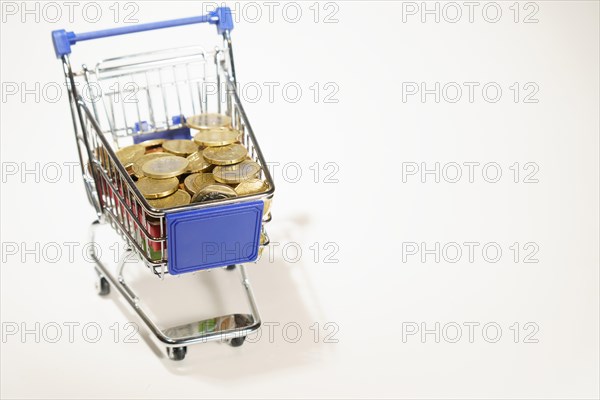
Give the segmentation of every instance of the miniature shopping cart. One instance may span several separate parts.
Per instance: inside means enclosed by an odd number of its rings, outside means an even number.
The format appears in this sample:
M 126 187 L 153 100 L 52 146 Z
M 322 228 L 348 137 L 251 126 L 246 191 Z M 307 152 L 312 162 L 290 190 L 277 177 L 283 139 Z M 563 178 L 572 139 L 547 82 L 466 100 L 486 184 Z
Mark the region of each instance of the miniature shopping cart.
M 160 277 L 216 268 L 239 269 L 242 284 L 248 299 L 251 314 L 231 314 L 161 330 L 141 306 L 139 298 L 125 281 L 123 273 L 127 253 L 118 262 L 116 274 L 111 273 L 96 254 L 92 254 L 98 276 L 98 294 L 107 295 L 112 287 L 116 287 L 157 338 L 167 346 L 167 353 L 172 360 L 181 360 L 186 356 L 187 345 L 214 340 L 226 341 L 233 346 L 241 346 L 246 336 L 260 327 L 260 317 L 243 263 L 256 261 L 262 248 L 269 242 L 263 225 L 271 219 L 269 207 L 274 191 L 273 181 L 237 93 L 230 33 L 233 28 L 231 12 L 227 7 L 220 7 L 207 15 L 77 34 L 63 30 L 52 31 L 55 54 L 62 60 L 69 96 L 73 122 L 85 188 L 90 202 L 98 214 L 91 227 L 91 240 L 94 244 L 94 231 L 100 224 L 109 223 L 126 242 L 128 252 L 135 252 L 152 273 Z M 268 184 L 268 190 L 262 193 L 186 205 L 164 210 L 153 208 L 138 190 L 126 169 L 118 160 L 115 153 L 120 147 L 159 138 L 170 139 L 190 138 L 190 131 L 185 122 L 187 117 L 205 113 L 218 113 L 231 118 L 233 128 L 241 132 L 241 143 L 247 148 L 249 156 L 261 166 L 260 178 Z M 196 47 L 171 49 L 108 59 L 98 62 L 93 69 L 83 65 L 81 71 L 74 71 L 70 61 L 71 47 L 78 42 L 197 23 L 215 24 L 224 44 L 209 51 Z

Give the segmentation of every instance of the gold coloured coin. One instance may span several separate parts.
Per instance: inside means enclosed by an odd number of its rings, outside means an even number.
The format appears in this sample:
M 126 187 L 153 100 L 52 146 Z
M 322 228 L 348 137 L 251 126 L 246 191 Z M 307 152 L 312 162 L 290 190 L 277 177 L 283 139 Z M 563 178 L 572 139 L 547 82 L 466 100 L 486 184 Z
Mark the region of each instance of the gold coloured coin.
M 125 168 L 129 167 L 139 158 L 145 153 L 145 147 L 141 145 L 137 144 L 118 149 L 116 153 L 117 157 L 121 163 Z
M 241 196 L 259 193 L 267 191 L 269 187 L 265 181 L 255 178 L 240 182 L 235 188 L 236 193 Z
M 211 168 L 212 164 L 211 164 L 205 160 L 202 154 L 202 151 L 196 151 L 187 157 L 189 163 L 187 172 L 194 173 L 207 171 Z
M 169 140 L 162 143 L 162 148 L 166 151 L 175 155 L 179 156 L 186 157 L 198 150 L 198 144 L 190 140 Z
M 203 150 L 203 155 L 206 160 L 211 163 L 217 165 L 229 165 L 238 163 L 244 160 L 248 153 L 245 147 L 240 144 L 233 144 L 225 146 L 217 147 L 208 147 Z
M 268 199 L 265 199 L 264 201 L 263 214 L 263 219 L 264 219 L 268 218 L 270 211 L 272 203 L 272 198 Z
M 144 176 L 157 179 L 165 179 L 178 176 L 187 170 L 189 163 L 187 159 L 182 157 L 169 155 L 170 156 L 155 158 L 147 161 L 143 164 L 142 169 Z
M 156 179 L 145 177 L 141 177 L 136 183 L 137 188 L 142 194 L 145 198 L 150 199 L 156 199 L 168 196 L 177 191 L 178 189 L 179 183 L 178 179 L 174 177 L 167 179 Z
M 207 147 L 214 147 L 223 146 L 235 143 L 239 138 L 241 134 L 239 131 L 226 129 L 212 129 L 208 130 L 201 130 L 197 132 L 194 136 L 194 141 L 199 145 Z
M 152 147 L 156 147 L 162 145 L 165 141 L 165 139 L 151 139 L 138 143 L 143 146 L 147 149 Z
M 265 247 L 269 245 L 271 243 L 268 236 L 267 235 L 263 230 L 260 234 L 260 245 L 258 248 L 258 255 L 260 256 Z
M 200 191 L 200 190 L 209 185 L 215 184 L 216 182 L 212 174 L 210 173 L 196 173 L 192 174 L 185 178 L 184 182 L 184 186 L 187 191 L 192 195 L 194 195 Z
M 154 147 L 150 147 L 146 149 L 146 153 L 144 154 L 158 153 L 162 153 L 164 152 L 161 146 L 156 146 Z M 166 153 L 169 154 L 171 153 Z
M 261 232 L 260 239 L 260 245 L 258 251 L 259 256 L 262 255 L 264 248 L 268 243 L 268 240 L 266 234 L 263 232 Z
M 231 126 L 231 118 L 226 115 L 215 113 L 204 113 L 187 118 L 186 125 L 191 128 L 203 130 L 206 129 L 223 128 Z
M 135 161 L 132 168 L 133 174 L 135 177 L 140 178 L 144 176 L 142 168 L 145 162 L 153 159 L 162 157 L 171 156 L 171 153 L 157 152 L 149 153 L 144 155 Z
M 147 201 L 153 207 L 159 209 L 166 209 L 188 204 L 190 203 L 192 197 L 188 193 L 183 190 L 178 190 L 170 195 L 166 197 L 161 198 Z
M 247 160 L 237 164 L 224 166 L 219 165 L 214 168 L 213 173 L 216 181 L 229 184 L 236 184 L 256 177 L 262 168 L 255 162 Z
M 268 238 L 267 240 L 267 235 L 263 232 L 261 232 L 260 241 L 260 245 L 263 246 L 267 244 Z
M 209 185 L 203 188 L 197 193 L 193 196 L 192 201 L 193 203 L 198 202 L 203 202 L 224 199 L 236 197 L 236 192 L 230 187 L 225 185 L 219 184 L 212 184 L 214 185 Z

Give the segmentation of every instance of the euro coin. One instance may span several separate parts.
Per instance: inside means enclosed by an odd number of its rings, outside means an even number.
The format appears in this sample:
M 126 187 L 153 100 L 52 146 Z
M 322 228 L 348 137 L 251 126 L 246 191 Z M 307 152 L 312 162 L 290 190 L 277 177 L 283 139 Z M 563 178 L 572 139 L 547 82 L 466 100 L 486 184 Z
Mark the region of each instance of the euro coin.
M 192 195 L 194 195 L 200 191 L 200 190 L 209 185 L 215 184 L 216 182 L 212 174 L 210 173 L 196 173 L 192 174 L 185 178 L 184 183 L 185 190 Z
M 117 157 L 121 163 L 125 168 L 129 167 L 139 158 L 145 153 L 145 147 L 141 145 L 137 144 L 118 149 L 116 153 Z
M 239 138 L 241 134 L 239 131 L 232 130 L 226 129 L 212 129 L 210 130 L 201 130 L 197 132 L 194 136 L 194 141 L 199 145 L 207 147 L 214 147 L 223 146 L 235 143 Z
M 134 177 L 140 178 L 144 176 L 142 169 L 144 163 L 148 161 L 153 159 L 162 157 L 171 156 L 169 153 L 159 152 L 155 152 L 151 153 L 148 153 L 142 156 L 134 162 L 132 168 Z
M 267 191 L 269 186 L 265 181 L 255 178 L 246 180 L 238 184 L 235 188 L 236 193 L 240 196 L 242 196 L 259 193 Z
M 256 177 L 262 168 L 255 162 L 247 160 L 237 164 L 224 166 L 219 165 L 214 168 L 213 173 L 216 181 L 229 184 L 236 184 Z
M 196 151 L 187 157 L 189 163 L 187 172 L 192 173 L 204 172 L 209 170 L 213 165 L 205 160 L 202 154 L 202 151 Z
M 146 149 L 146 153 L 145 154 L 159 153 L 163 153 L 164 152 L 161 146 L 157 146 L 155 147 L 150 147 Z M 166 153 L 169 154 L 171 153 Z
M 268 199 L 266 199 L 264 200 L 263 213 L 263 219 L 267 219 L 269 215 L 272 203 L 272 198 Z
M 174 177 L 167 179 L 156 179 L 145 177 L 141 177 L 136 183 L 137 188 L 145 198 L 150 199 L 156 199 L 168 196 L 170 195 L 178 190 L 179 183 L 178 179 Z
M 231 126 L 231 118 L 226 115 L 215 113 L 204 113 L 187 118 L 186 125 L 191 128 L 203 130 L 209 129 L 220 128 L 225 128 Z
M 216 200 L 225 199 L 236 197 L 236 192 L 230 187 L 225 185 L 219 184 L 213 184 L 205 187 L 193 196 L 192 201 L 194 203 L 199 202 L 203 202 Z
M 268 244 L 268 239 L 267 235 L 263 232 L 261 232 L 260 241 L 260 245 L 263 246 Z
M 157 147 L 162 145 L 165 141 L 165 139 L 151 139 L 138 143 L 143 146 L 147 149 L 153 147 Z
M 185 205 L 190 203 L 191 197 L 188 193 L 182 190 L 178 190 L 170 195 L 166 197 L 161 198 L 147 201 L 153 207 L 159 209 L 166 209 L 175 207 Z
M 234 144 L 225 146 L 217 147 L 208 147 L 203 150 L 203 157 L 209 162 L 216 165 L 227 165 L 236 164 L 244 160 L 248 153 L 245 147 L 240 144 Z
M 187 170 L 189 162 L 186 158 L 170 155 L 170 156 L 155 158 L 148 161 L 143 164 L 142 169 L 144 176 L 157 179 L 165 179 L 178 176 Z
M 258 251 L 259 256 L 261 256 L 264 249 L 270 242 L 268 237 L 264 231 L 262 231 L 260 235 L 260 243 Z
M 166 151 L 175 155 L 178 156 L 186 157 L 198 150 L 198 144 L 190 140 L 169 140 L 162 143 L 162 148 Z

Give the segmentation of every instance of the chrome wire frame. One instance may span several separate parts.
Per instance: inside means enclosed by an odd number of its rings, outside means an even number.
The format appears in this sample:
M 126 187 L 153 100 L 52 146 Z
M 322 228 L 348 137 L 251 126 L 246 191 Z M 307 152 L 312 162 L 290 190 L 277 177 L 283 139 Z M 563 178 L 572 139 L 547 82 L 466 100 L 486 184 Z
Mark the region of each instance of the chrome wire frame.
M 237 338 L 243 338 L 260 328 L 261 320 L 250 283 L 244 265 L 238 265 L 241 276 L 241 280 L 250 308 L 251 314 L 233 314 L 221 316 L 202 321 L 196 321 L 178 326 L 165 329 L 161 329 L 157 323 L 149 316 L 142 306 L 142 302 L 138 296 L 126 282 L 123 273 L 129 253 L 130 248 L 121 256 L 117 268 L 117 274 L 112 274 L 95 253 L 94 246 L 91 246 L 91 256 L 96 264 L 96 271 L 100 279 L 107 279 L 111 287 L 116 288 L 134 310 L 157 339 L 168 347 L 180 347 L 217 340 L 225 341 Z M 98 219 L 90 225 L 90 242 L 95 244 L 95 231 L 102 223 Z M 203 328 L 210 325 L 215 327 L 209 330 Z M 215 321 L 222 321 L 216 324 Z
M 140 256 L 153 273 L 161 277 L 168 273 L 165 224 L 165 217 L 168 213 L 255 200 L 269 201 L 274 194 L 274 183 L 237 94 L 235 79 L 227 70 L 230 54 L 227 49 L 206 52 L 198 47 L 160 51 L 104 60 L 91 71 L 84 64 L 82 72 L 72 74 L 68 57 L 63 57 L 73 112 L 76 134 L 86 191 L 99 216 L 103 216 Z M 138 190 L 129 174 L 117 160 L 114 149 L 132 143 L 134 136 L 182 128 L 183 122 L 173 123 L 172 117 L 195 114 L 205 112 L 215 112 L 230 115 L 234 128 L 242 132 L 241 140 L 248 150 L 249 156 L 261 166 L 260 178 L 269 183 L 269 190 L 264 193 L 205 203 L 197 203 L 166 210 L 159 210 L 151 207 Z M 85 87 L 101 91 L 102 96 L 85 98 L 77 90 L 76 78 L 82 78 Z M 136 123 L 145 128 L 141 133 L 132 128 Z M 264 222 L 270 221 L 270 215 L 264 215 Z M 135 89 L 126 86 L 131 82 Z M 129 96 L 133 102 L 124 101 Z
M 129 251 L 135 251 L 154 274 L 162 278 L 168 274 L 166 245 L 165 218 L 168 213 L 255 200 L 269 201 L 273 196 L 275 186 L 237 93 L 230 37 L 227 31 L 223 36 L 224 48 L 208 52 L 195 48 L 177 49 L 116 58 L 100 62 L 91 71 L 84 64 L 81 72 L 74 72 L 68 54 L 62 57 L 82 175 L 88 198 L 98 215 L 91 227 L 91 242 L 95 241 L 94 233 L 97 227 L 106 222 L 126 241 Z M 171 117 L 196 114 L 203 112 L 216 112 L 230 115 L 234 128 L 242 132 L 242 142 L 248 150 L 250 157 L 262 167 L 260 177 L 270 185 L 266 193 L 204 203 L 197 203 L 166 210 L 154 209 L 141 194 L 129 174 L 116 157 L 115 151 L 118 147 L 132 143 L 135 135 L 180 128 L 184 124 L 172 122 Z M 252 314 L 233 314 L 162 330 L 140 306 L 140 299 L 126 282 L 123 273 L 125 257 L 119 262 L 116 274 L 111 273 L 96 255 L 92 254 L 99 277 L 105 279 L 120 292 L 156 337 L 170 348 L 214 340 L 228 340 L 244 336 L 260 328 L 261 321 L 244 265 L 239 265 L 241 279 Z M 110 88 L 115 79 L 133 78 L 134 74 L 142 74 L 146 79 L 134 94 L 143 93 L 146 102 L 120 103 L 114 100 L 131 94 L 131 90 L 123 87 Z M 192 65 L 201 66 L 203 74 L 194 77 L 188 73 L 183 79 L 165 79 L 164 70 L 172 70 L 183 67 L 189 70 Z M 103 102 L 86 100 L 77 89 L 81 83 L 88 85 L 96 84 L 107 92 L 99 97 Z M 200 83 L 208 82 L 208 70 L 214 71 L 213 77 L 218 89 L 210 94 L 198 88 Z M 205 322 L 221 321 L 222 325 L 208 331 L 200 328 Z M 263 247 L 270 243 L 264 225 L 272 217 L 268 214 L 263 217 L 262 232 L 266 237 Z M 145 120 L 148 124 L 141 133 L 131 127 L 136 121 L 141 127 Z M 151 83 L 149 77 L 157 73 L 160 80 Z

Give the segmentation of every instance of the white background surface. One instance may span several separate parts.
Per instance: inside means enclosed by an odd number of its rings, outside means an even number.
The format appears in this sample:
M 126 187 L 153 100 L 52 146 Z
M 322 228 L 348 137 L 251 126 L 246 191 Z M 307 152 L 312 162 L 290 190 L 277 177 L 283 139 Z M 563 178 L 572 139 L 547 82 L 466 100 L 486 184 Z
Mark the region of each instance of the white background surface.
M 78 32 L 115 26 L 110 2 L 102 5 L 103 17 L 96 23 L 85 22 L 78 7 L 71 23 L 66 12 L 55 24 L 30 16 L 4 14 L 1 29 L 1 157 L 2 161 L 1 230 L 3 248 L 1 274 L 1 393 L 3 398 L 48 398 L 348 397 L 597 398 L 599 394 L 598 267 L 599 2 L 536 2 L 538 23 L 521 22 L 534 9 L 519 3 L 520 21 L 515 24 L 510 2 L 499 2 L 503 17 L 496 23 L 486 22 L 478 7 L 471 24 L 466 13 L 458 23 L 421 21 L 420 14 L 402 16 L 402 2 L 337 2 L 334 24 L 321 21 L 333 8 L 321 3 L 318 24 L 311 3 L 301 3 L 302 17 L 297 24 L 285 21 L 279 4 L 270 23 L 266 4 L 258 2 L 263 18 L 253 23 L 254 12 L 238 3 L 243 16 L 232 33 L 239 81 L 258 83 L 264 90 L 262 99 L 245 107 L 264 153 L 270 163 L 299 164 L 303 176 L 294 184 L 294 169 L 274 171 L 277 189 L 269 235 L 279 245 L 249 271 L 264 322 L 273 324 L 272 334 L 265 328 L 260 339 L 238 348 L 212 343 L 191 347 L 184 362 L 174 363 L 165 358 L 163 348 L 148 345 L 141 323 L 113 293 L 108 300 L 94 294 L 92 265 L 84 258 L 88 222 L 94 219 L 76 168 L 71 180 L 65 163 L 77 161 L 66 94 L 56 101 L 21 94 L 21 89 L 62 81 L 62 70 L 51 49 L 50 30 L 64 28 Z M 138 285 L 165 326 L 243 309 L 235 274 L 218 271 L 159 282 L 140 266 L 133 266 Z M 189 27 L 75 45 L 73 63 L 92 65 L 103 57 L 194 43 L 215 36 L 213 27 Z M 503 174 L 498 183 L 486 183 L 479 170 L 471 184 L 465 176 L 457 183 L 421 181 L 418 175 L 402 180 L 402 163 L 499 163 Z M 504 91 L 498 103 L 486 102 L 477 88 L 473 103 L 464 96 L 457 104 L 414 96 L 402 102 L 403 82 L 433 83 L 496 82 Z M 472 264 L 465 255 L 456 263 L 411 255 L 402 261 L 403 242 L 434 244 L 480 242 Z M 145 22 L 203 13 L 201 2 L 140 2 L 135 18 Z M 436 342 L 433 334 L 402 337 L 412 323 L 429 328 L 459 325 L 464 331 L 456 344 L 451 329 Z M 279 88 L 270 102 L 264 82 L 297 83 L 304 91 L 298 103 L 286 102 Z M 538 183 L 513 183 L 512 164 L 536 163 Z M 513 82 L 537 84 L 536 103 L 513 102 Z M 482 244 L 496 242 L 504 253 L 497 263 L 486 262 L 481 255 Z M 487 323 L 499 324 L 503 336 L 495 343 L 487 342 L 480 328 Z M 87 341 L 81 327 L 96 322 L 103 332 L 98 343 Z M 281 327 L 293 322 L 303 330 L 299 341 L 291 344 Z M 538 245 L 537 263 L 523 263 L 524 243 Z M 107 231 L 102 240 L 104 256 L 110 260 L 116 236 Z M 336 103 L 324 103 L 327 82 L 337 85 Z M 141 326 L 130 344 L 124 340 L 128 321 Z M 337 165 L 336 183 L 325 183 L 327 162 Z M 523 343 L 528 321 L 540 329 L 531 338 L 538 343 Z M 472 344 L 464 323 L 478 322 Z M 315 103 L 310 87 L 318 81 L 322 97 Z M 61 164 L 58 183 L 47 166 Z M 519 263 L 513 260 L 512 243 L 520 243 Z M 54 323 L 61 327 L 62 336 L 52 344 Z M 318 161 L 321 173 L 316 183 L 311 167 Z M 514 342 L 514 322 L 520 323 L 518 343 Z M 20 332 L 9 336 L 5 330 L 16 325 Z M 76 323 L 71 344 L 68 323 Z M 21 175 L 39 164 L 39 173 Z M 7 88 L 19 87 L 19 93 L 8 95 Z M 316 241 L 320 250 L 317 258 L 311 247 Z M 66 243 L 76 243 L 72 257 Z M 290 246 L 302 248 L 298 259 Z

